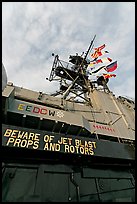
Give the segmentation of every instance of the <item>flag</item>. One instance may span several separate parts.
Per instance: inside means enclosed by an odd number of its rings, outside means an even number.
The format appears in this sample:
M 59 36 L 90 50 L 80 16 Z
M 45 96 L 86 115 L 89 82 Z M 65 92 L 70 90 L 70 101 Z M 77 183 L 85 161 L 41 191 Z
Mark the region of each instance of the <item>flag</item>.
M 113 61 L 112 60 L 111 58 L 103 58 L 102 61 L 102 63 L 109 62 Z
M 95 61 L 98 63 L 100 63 L 111 62 L 113 60 L 110 58 L 103 58 Z
M 100 51 L 101 55 L 108 53 L 110 52 L 107 51 Z
M 101 59 L 97 60 L 93 62 L 92 62 L 88 65 L 92 66 L 97 65 L 95 64 L 101 63 Z
M 91 57 L 94 58 L 98 58 L 100 56 L 98 52 L 96 50 L 92 55 L 91 53 Z
M 106 66 L 105 69 L 107 72 L 113 72 L 117 67 L 117 61 L 114 62 Z
M 99 59 L 90 63 L 89 66 L 94 66 L 96 64 L 100 63 L 111 62 L 113 60 L 110 58 L 101 58 L 103 59 Z
M 99 59 L 95 61 L 95 64 L 102 63 L 102 61 L 103 60 Z
M 91 73 L 96 73 L 102 69 L 106 67 L 104 66 L 101 67 L 93 72 Z
M 105 49 L 105 44 L 102 44 L 104 45 L 97 47 L 99 48 L 94 48 L 95 51 L 100 52 L 104 47 Z
M 104 55 L 105 54 L 110 52 L 107 51 L 95 51 L 92 55 L 91 53 L 91 57 L 96 59 L 97 58 L 100 56 Z
M 103 76 L 106 80 L 106 78 L 116 77 L 116 75 L 114 74 L 103 74 Z

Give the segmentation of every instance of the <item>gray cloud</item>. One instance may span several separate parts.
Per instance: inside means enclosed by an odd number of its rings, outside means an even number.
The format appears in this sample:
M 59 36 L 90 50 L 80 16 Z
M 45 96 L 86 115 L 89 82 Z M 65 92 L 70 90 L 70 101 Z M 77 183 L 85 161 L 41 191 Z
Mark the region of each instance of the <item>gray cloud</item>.
M 47 92 L 55 92 L 57 85 L 55 82 L 52 83 L 44 79 L 49 76 L 51 70 L 53 59 L 51 55 L 52 52 L 59 54 L 61 59 L 68 61 L 68 56 L 77 52 L 80 54 L 86 51 L 92 38 L 96 33 L 96 37 L 94 45 L 96 47 L 106 43 L 106 48 L 109 52 L 109 57 L 118 61 L 118 67 L 115 73 L 118 77 L 110 79 L 109 84 L 111 90 L 117 95 L 126 95 L 131 97 L 135 97 L 135 2 L 7 2 L 2 4 L 2 59 L 7 71 L 8 77 L 8 81 L 12 81 L 16 85 L 33 90 Z

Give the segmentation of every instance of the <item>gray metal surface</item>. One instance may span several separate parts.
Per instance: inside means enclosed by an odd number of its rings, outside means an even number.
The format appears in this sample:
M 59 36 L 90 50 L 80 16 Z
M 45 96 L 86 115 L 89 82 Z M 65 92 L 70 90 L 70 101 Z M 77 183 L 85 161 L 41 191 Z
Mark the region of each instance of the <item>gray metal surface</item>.
M 2 94 L 5 97 L 10 101 L 6 111 L 13 113 L 18 113 L 27 116 L 37 117 L 41 120 L 45 119 L 57 122 L 61 122 L 65 124 L 73 125 L 87 129 L 88 131 L 97 135 L 100 134 L 117 138 L 121 138 L 131 140 L 135 140 L 135 110 L 134 108 L 135 104 L 125 100 L 124 102 L 116 98 L 111 92 L 109 93 L 103 92 L 95 89 L 90 95 L 91 101 L 93 106 L 88 105 L 79 103 L 72 102 L 64 100 L 63 105 L 61 98 L 50 96 L 43 93 L 41 98 L 39 99 L 40 93 L 29 90 L 23 88 L 11 86 L 7 85 Z

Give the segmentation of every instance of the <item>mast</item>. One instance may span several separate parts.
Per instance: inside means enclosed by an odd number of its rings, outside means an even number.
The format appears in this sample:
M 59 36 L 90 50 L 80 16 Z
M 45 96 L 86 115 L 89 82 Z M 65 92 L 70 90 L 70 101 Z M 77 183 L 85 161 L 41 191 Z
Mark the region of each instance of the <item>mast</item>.
M 88 55 L 92 45 L 93 45 L 93 43 L 95 39 L 96 35 L 95 35 L 89 46 L 89 47 L 86 53 L 85 54 L 84 60 L 86 60 L 87 56 Z
M 86 71 L 89 63 L 87 59 L 87 57 L 90 51 L 93 46 L 93 43 L 95 39 L 96 35 L 95 35 L 91 41 L 89 46 L 86 52 L 84 57 L 77 54 L 76 52 L 76 55 L 70 55 L 69 58 L 69 63 L 62 60 L 60 60 L 58 55 L 55 55 L 55 56 L 52 68 L 49 79 L 49 81 L 55 80 L 57 81 L 58 80 L 60 84 L 60 91 L 59 91 L 54 94 L 51 94 L 55 96 L 60 95 L 62 96 L 62 102 L 65 98 L 65 100 L 77 101 L 81 98 L 83 102 L 83 100 L 87 103 L 91 105 L 91 103 L 88 96 L 91 90 L 91 88 L 92 84 L 88 78 L 88 76 Z M 52 56 L 54 56 L 53 53 Z
M 83 69 L 81 70 L 82 72 L 85 83 L 87 87 L 87 91 L 85 94 L 84 92 L 84 97 L 87 98 L 87 94 L 88 92 L 88 96 L 90 93 L 92 88 L 91 87 L 92 83 L 88 80 L 90 79 L 86 79 L 84 76 L 84 72 L 87 70 L 85 69 L 86 70 Z M 87 57 L 89 53 L 93 47 L 93 43 L 95 39 L 96 35 L 95 35 L 91 41 L 88 49 L 85 54 L 84 59 L 83 57 L 83 61 L 86 60 Z M 90 106 L 91 104 L 91 99 L 89 100 L 90 102 Z

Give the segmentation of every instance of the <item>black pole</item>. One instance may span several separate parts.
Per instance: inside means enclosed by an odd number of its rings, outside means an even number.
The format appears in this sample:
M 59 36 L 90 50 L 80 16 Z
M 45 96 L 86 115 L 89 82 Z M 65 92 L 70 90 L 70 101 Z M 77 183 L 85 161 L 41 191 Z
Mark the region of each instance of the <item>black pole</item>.
M 89 47 L 84 58 L 85 60 L 91 48 L 91 46 L 92 46 L 96 36 L 96 34 L 91 42 Z

